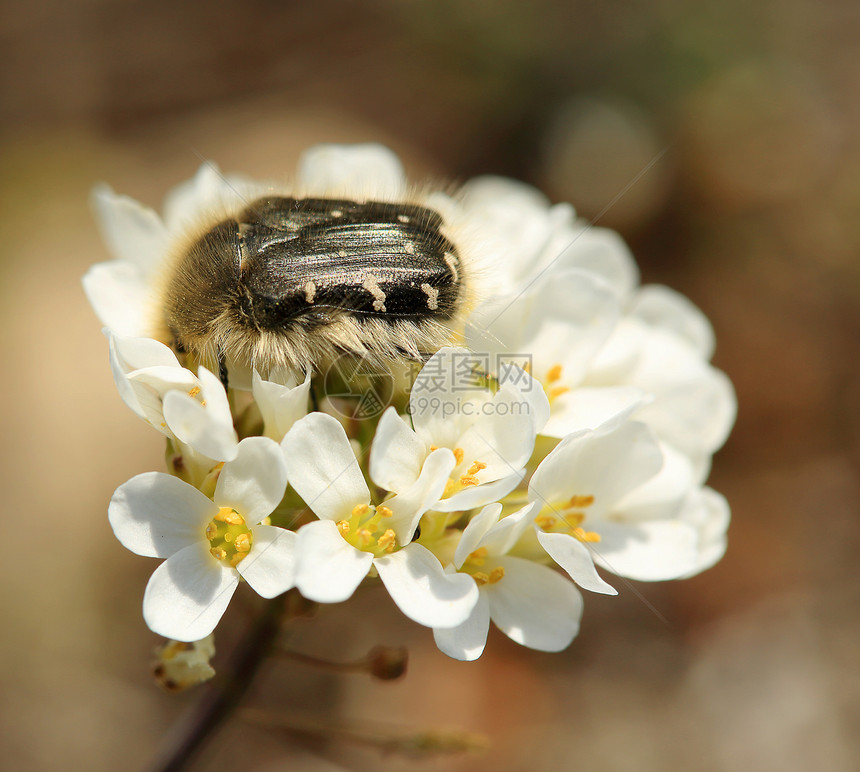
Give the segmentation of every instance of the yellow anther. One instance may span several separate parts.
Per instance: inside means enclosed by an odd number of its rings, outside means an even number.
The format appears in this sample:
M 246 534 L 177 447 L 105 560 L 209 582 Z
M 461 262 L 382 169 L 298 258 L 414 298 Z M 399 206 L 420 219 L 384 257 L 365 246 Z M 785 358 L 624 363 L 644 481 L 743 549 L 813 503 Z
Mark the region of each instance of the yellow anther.
M 464 449 L 457 447 L 453 451 L 455 458 L 456 465 L 459 466 L 463 462 L 464 458 Z
M 389 508 L 383 505 L 381 505 L 376 508 L 377 513 L 380 517 L 384 518 L 393 517 L 393 511 Z
M 380 548 L 387 552 L 392 552 L 396 544 L 396 537 L 393 529 L 387 529 L 379 539 L 378 544 Z
M 234 546 L 238 554 L 239 553 L 248 553 L 251 548 L 251 541 L 249 533 L 243 533 L 236 536 L 234 542 Z
M 215 558 L 220 561 L 227 557 L 227 551 L 220 547 L 211 547 L 210 550 L 210 554 Z
M 342 535 L 347 535 L 350 531 L 350 525 L 347 520 L 343 519 L 336 523 L 338 529 Z
M 201 393 L 201 388 L 197 386 L 193 386 L 188 392 L 188 396 L 195 398 Z
M 586 531 L 581 527 L 573 529 L 572 535 L 582 542 L 595 543 L 602 541 L 600 535 L 594 532 Z
M 459 483 L 464 486 L 475 486 L 480 484 L 480 482 L 476 477 L 468 475 L 464 475 L 459 478 Z
M 369 508 L 368 504 L 360 504 L 355 506 L 352 510 L 351 515 L 354 517 L 361 517 L 366 514 Z
M 560 379 L 562 374 L 563 369 L 561 364 L 555 364 L 547 373 L 547 382 L 552 383 Z
M 487 553 L 488 552 L 486 547 L 480 547 L 472 552 L 467 558 L 465 562 L 480 566 L 484 564 Z
M 591 506 L 594 502 L 595 498 L 593 495 L 575 495 L 570 499 L 569 506 L 572 507 L 578 508 Z
M 223 522 L 232 525 L 244 525 L 245 523 L 244 518 L 231 508 L 227 507 L 221 507 L 214 519 L 216 521 Z
M 361 547 L 367 547 L 371 542 L 373 533 L 371 531 L 365 528 L 362 528 L 357 531 L 357 540 Z
M 564 386 L 558 386 L 550 389 L 548 395 L 549 400 L 554 400 L 566 393 L 570 391 L 570 387 Z
M 431 453 L 439 449 L 439 446 L 432 445 L 428 447 Z
M 246 556 L 246 553 L 242 552 L 237 552 L 230 558 L 229 562 L 230 566 L 235 568 Z
M 471 575 L 478 586 L 482 586 L 490 582 L 490 577 L 485 573 L 481 572 L 477 572 Z
M 539 515 L 535 520 L 535 524 L 539 527 L 544 530 L 548 530 L 554 527 L 557 522 L 557 518 L 551 515 Z
M 498 566 L 492 570 L 489 576 L 488 580 L 490 584 L 494 584 L 501 580 L 505 576 L 505 571 L 502 566 Z
M 453 480 L 449 479 L 446 483 L 443 493 L 443 496 L 447 496 L 453 493 L 456 484 Z
M 486 468 L 487 468 L 487 464 L 479 461 L 475 461 L 469 469 L 468 472 L 469 475 L 474 475 Z
M 569 528 L 575 528 L 581 525 L 581 524 L 585 519 L 585 514 L 580 512 L 580 513 L 575 512 L 566 514 L 562 519 Z
M 213 539 L 217 534 L 217 527 L 214 522 L 210 522 L 206 527 L 205 536 L 207 540 Z

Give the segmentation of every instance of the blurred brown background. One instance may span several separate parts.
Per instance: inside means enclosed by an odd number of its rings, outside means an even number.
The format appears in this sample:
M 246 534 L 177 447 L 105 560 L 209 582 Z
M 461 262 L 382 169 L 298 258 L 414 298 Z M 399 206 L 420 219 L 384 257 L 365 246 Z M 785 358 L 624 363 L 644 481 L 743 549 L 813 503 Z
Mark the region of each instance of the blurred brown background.
M 274 662 L 258 682 L 251 702 L 331 726 L 330 741 L 313 751 L 247 722 L 222 729 L 199 763 L 199 769 L 788 770 L 843 770 L 860 765 L 860 671 L 857 558 L 860 541 L 860 215 L 860 7 L 854 0 L 557 2 L 438 0 L 434 2 L 212 2 L 176 10 L 167 1 L 11 0 L 0 16 L 0 257 L 3 324 L 3 560 L 6 585 L 0 601 L 0 743 L 3 769 L 142 769 L 169 726 L 200 694 L 166 695 L 152 684 L 147 668 L 154 637 L 139 617 L 143 587 L 156 562 L 128 554 L 111 535 L 105 510 L 113 488 L 138 472 L 162 467 L 159 439 L 123 406 L 110 379 L 106 343 L 79 287 L 86 267 L 107 257 L 88 211 L 88 190 L 99 180 L 152 205 L 207 158 L 229 170 L 267 178 L 289 176 L 301 149 L 319 141 L 383 141 L 402 155 L 412 176 L 462 179 L 487 171 L 521 177 L 621 232 L 635 250 L 645 281 L 667 283 L 691 297 L 714 321 L 718 341 L 717 364 L 731 375 L 739 394 L 740 419 L 710 478 L 734 508 L 728 555 L 717 567 L 691 581 L 634 587 L 669 623 L 664 625 L 630 586 L 616 599 L 588 595 L 582 634 L 564 654 L 531 653 L 493 633 L 482 660 L 466 665 L 437 653 L 430 633 L 401 618 L 383 592 L 370 592 L 299 627 L 294 647 L 345 660 L 379 642 L 409 645 L 413 657 L 405 680 L 385 685 Z M 376 729 L 446 726 L 486 733 L 494 745 L 483 757 L 414 762 L 336 740 L 336 728 L 360 722 Z M 242 592 L 220 628 L 218 664 L 231 646 L 253 599 Z

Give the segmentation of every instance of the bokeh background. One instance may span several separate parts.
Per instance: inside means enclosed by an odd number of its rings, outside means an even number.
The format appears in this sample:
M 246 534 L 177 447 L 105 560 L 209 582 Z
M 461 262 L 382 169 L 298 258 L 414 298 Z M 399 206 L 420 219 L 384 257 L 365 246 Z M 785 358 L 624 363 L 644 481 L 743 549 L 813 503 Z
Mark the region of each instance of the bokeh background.
M 265 669 L 249 702 L 326 728 L 314 746 L 243 720 L 220 730 L 197 764 L 198 769 L 517 770 L 846 770 L 860 767 L 860 587 L 857 570 L 860 541 L 860 6 L 853 0 L 631 0 L 625 3 L 489 0 L 190 3 L 180 9 L 166 0 L 6 0 L 0 21 L 0 314 L 2 318 L 2 592 L 0 596 L 0 743 L 4 770 L 143 769 L 171 725 L 200 695 L 159 692 L 148 673 L 153 637 L 140 619 L 142 590 L 155 562 L 127 553 L 111 536 L 105 509 L 114 487 L 140 471 L 162 468 L 161 443 L 121 403 L 110 378 L 105 341 L 79 287 L 87 266 L 107 257 L 88 210 L 88 191 L 99 180 L 154 206 L 206 158 L 228 170 L 266 178 L 290 176 L 301 148 L 320 141 L 382 141 L 402 155 L 412 176 L 458 180 L 489 171 L 524 179 L 623 234 L 637 255 L 645 281 L 666 283 L 688 295 L 713 320 L 719 345 L 715 361 L 737 385 L 740 409 L 737 427 L 714 464 L 711 482 L 734 508 L 728 555 L 718 566 L 689 582 L 628 586 L 617 599 L 588 595 L 582 634 L 564 654 L 531 653 L 494 634 L 481 661 L 464 665 L 436 652 L 430 633 L 402 619 L 383 592 L 370 592 L 296 626 L 293 647 L 343 661 L 379 643 L 410 646 L 408 676 L 388 685 L 278 661 Z M 450 727 L 486 734 L 492 745 L 482 756 L 415 761 L 340 739 L 342 727 L 369 732 Z M 254 600 L 242 593 L 220 628 L 216 667 L 236 640 Z

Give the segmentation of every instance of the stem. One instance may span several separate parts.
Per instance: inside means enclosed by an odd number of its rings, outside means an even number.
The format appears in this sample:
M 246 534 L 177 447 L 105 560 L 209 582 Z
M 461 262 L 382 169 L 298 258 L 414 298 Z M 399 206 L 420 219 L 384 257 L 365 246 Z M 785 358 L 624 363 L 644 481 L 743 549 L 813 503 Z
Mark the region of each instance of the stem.
M 237 708 L 269 653 L 281 627 L 287 602 L 288 593 L 268 601 L 260 614 L 237 646 L 225 668 L 221 671 L 219 679 L 208 687 L 208 691 L 170 733 L 151 767 L 152 772 L 174 772 L 184 769 L 217 729 Z

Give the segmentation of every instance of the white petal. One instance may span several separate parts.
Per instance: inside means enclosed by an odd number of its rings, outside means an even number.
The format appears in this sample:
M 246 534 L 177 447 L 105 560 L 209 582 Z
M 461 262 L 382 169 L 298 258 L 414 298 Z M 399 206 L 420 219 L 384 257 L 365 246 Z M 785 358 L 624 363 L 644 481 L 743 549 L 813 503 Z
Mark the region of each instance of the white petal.
M 468 618 L 478 599 L 478 589 L 473 579 L 466 574 L 446 573 L 436 557 L 428 550 L 417 543 L 411 543 L 399 551 L 373 561 L 381 579 L 395 603 L 405 615 L 417 623 L 434 628 L 446 628 L 460 625 Z
M 512 549 L 533 524 L 535 518 L 540 511 L 540 507 L 536 501 L 504 517 L 496 523 L 481 541 L 480 546 L 485 547 L 491 555 L 503 555 Z
M 712 357 L 715 345 L 715 338 L 712 326 L 706 316 L 686 297 L 668 287 L 657 285 L 647 285 L 639 288 L 632 299 L 629 309 L 630 315 L 641 320 L 651 327 L 672 332 L 690 343 L 704 360 L 708 360 Z
M 290 484 L 318 517 L 333 520 L 348 518 L 355 506 L 369 503 L 370 494 L 343 427 L 334 417 L 320 413 L 312 413 L 294 424 L 281 443 L 287 467 L 287 473 Z
M 474 661 L 480 657 L 485 647 L 489 629 L 490 615 L 488 599 L 484 593 L 479 593 L 479 598 L 472 612 L 465 622 L 454 628 L 437 628 L 433 630 L 434 638 L 438 648 L 448 656 L 461 661 Z
M 582 597 L 572 583 L 548 567 L 515 557 L 505 557 L 498 562 L 505 571 L 501 581 L 485 586 L 485 593 L 488 598 L 491 618 L 498 628 L 515 642 L 533 649 L 552 652 L 564 650 L 578 634 L 583 607 Z
M 192 543 L 203 539 L 206 525 L 217 513 L 218 507 L 197 489 L 168 474 L 155 472 L 139 474 L 116 489 L 109 506 L 109 521 L 118 540 L 128 549 L 138 554 L 150 557 L 168 557 Z
M 601 523 L 600 528 L 601 541 L 595 551 L 594 560 L 600 566 L 620 576 L 641 581 L 660 581 L 678 578 L 696 572 L 698 564 L 698 536 L 694 527 L 684 522 L 676 520 L 629 523 Z
M 200 379 L 202 394 L 207 403 L 205 406 L 186 393 L 174 390 L 164 395 L 163 404 L 164 419 L 178 439 L 209 458 L 225 461 L 235 458 L 238 445 L 237 436 L 233 426 L 223 386 L 215 377 L 204 368 L 200 368 Z
M 540 382 L 520 367 L 513 364 L 503 362 L 498 373 L 499 386 L 511 385 L 516 388 L 520 396 L 528 405 L 528 414 L 532 417 L 535 431 L 540 433 L 550 416 L 550 405 L 545 392 Z
M 464 420 L 461 405 L 470 390 L 474 392 L 473 366 L 481 359 L 463 348 L 444 347 L 431 357 L 416 377 L 410 393 L 410 414 L 416 431 L 421 439 L 429 445 L 453 448 L 461 433 L 461 425 Z
M 373 561 L 372 553 L 358 550 L 343 539 L 335 523 L 329 520 L 320 520 L 305 525 L 298 531 L 295 548 L 298 559 L 296 570 L 296 584 L 302 595 L 311 600 L 328 603 L 340 602 L 350 597 L 369 571 Z
M 215 163 L 207 161 L 200 166 L 194 177 L 173 188 L 165 198 L 163 210 L 165 224 L 171 233 L 183 233 L 187 228 L 199 225 L 202 216 L 210 217 L 238 205 L 243 207 L 258 194 L 262 194 L 264 186 L 253 184 L 240 176 L 223 174 Z
M 454 555 L 454 567 L 459 570 L 468 556 L 479 547 L 480 543 L 493 526 L 498 522 L 502 511 L 502 504 L 496 503 L 486 506 L 472 518 L 463 530 Z
M 285 592 L 295 586 L 296 542 L 297 536 L 294 532 L 274 526 L 256 525 L 253 529 L 253 543 L 251 551 L 237 566 L 237 570 L 253 589 L 264 598 L 272 598 Z
M 195 641 L 205 637 L 214 630 L 231 599 L 239 580 L 238 573 L 215 560 L 208 552 L 208 544 L 205 540 L 186 547 L 171 557 L 156 569 L 147 585 L 143 602 L 143 615 L 148 626 L 157 634 L 179 641 Z
M 596 550 L 592 552 L 573 536 L 561 533 L 547 533 L 537 530 L 537 536 L 538 540 L 547 553 L 561 568 L 565 570 L 578 585 L 584 589 L 601 594 L 616 595 L 617 591 L 597 574 L 594 564 L 596 557 Z
M 389 491 L 400 492 L 415 483 L 419 476 L 428 451 L 425 445 L 416 434 L 397 413 L 395 408 L 390 407 L 383 414 L 377 426 L 371 449 L 370 464 L 370 476 L 375 484 Z
M 430 508 L 435 511 L 444 512 L 464 511 L 498 501 L 517 487 L 527 470 L 520 470 L 515 473 L 496 481 L 475 486 L 471 486 L 437 502 Z
M 126 337 L 114 334 L 109 334 L 112 350 L 116 357 L 118 364 L 125 373 L 144 368 L 158 366 L 182 368 L 174 352 L 167 346 L 159 341 L 149 338 L 142 338 Z
M 275 509 L 283 497 L 287 482 L 286 468 L 281 450 L 277 443 L 267 437 L 248 437 L 238 444 L 236 458 L 225 464 L 219 476 L 213 500 L 221 507 L 230 507 L 242 515 L 248 523 L 258 523 Z
M 727 544 L 726 532 L 730 521 L 730 508 L 724 496 L 709 488 L 705 487 L 693 492 L 679 513 L 679 518 L 696 528 L 698 535 L 698 556 L 695 568 L 681 578 L 686 578 L 709 568 L 721 559 L 726 550 Z
M 428 456 L 415 483 L 401 493 L 386 501 L 385 505 L 392 510 L 393 515 L 389 525 L 395 532 L 399 544 L 408 543 L 412 538 L 421 516 L 437 501 L 442 494 L 456 463 L 454 455 L 448 448 L 439 448 Z
M 551 415 L 541 433 L 548 436 L 561 439 L 572 433 L 587 429 L 594 429 L 612 420 L 621 421 L 633 414 L 635 410 L 647 402 L 647 394 L 640 389 L 628 386 L 617 387 L 594 388 L 580 387 L 560 395 L 553 401 Z
M 331 197 L 344 196 L 352 200 L 370 200 L 375 199 L 394 200 L 402 196 L 405 188 L 405 176 L 399 160 L 390 150 L 379 144 L 368 143 L 356 145 L 318 145 L 306 151 L 300 159 L 297 177 L 303 195 L 317 195 Z
M 541 463 L 532 477 L 529 488 L 530 500 L 540 500 L 546 505 L 568 498 L 572 495 L 593 495 L 595 500 L 589 511 L 590 516 L 599 516 L 610 511 L 621 498 L 659 472 L 663 462 L 661 450 L 650 431 L 644 424 L 628 421 L 607 431 L 590 432 L 583 435 L 574 435 L 562 441 Z
M 119 259 L 135 266 L 145 276 L 151 274 L 164 257 L 168 241 L 167 232 L 160 218 L 155 212 L 129 197 L 118 195 L 107 185 L 100 185 L 93 190 L 92 201 L 104 240 L 113 254 Z
M 118 334 L 130 336 L 142 336 L 149 332 L 147 314 L 151 291 L 140 271 L 134 266 L 126 262 L 113 261 L 94 265 L 83 276 L 83 285 L 86 296 L 102 324 Z
M 263 417 L 266 435 L 279 442 L 296 421 L 307 415 L 311 380 L 310 372 L 308 372 L 303 382 L 295 386 L 286 386 L 276 382 L 265 380 L 254 369 L 253 374 L 252 388 L 255 400 Z

